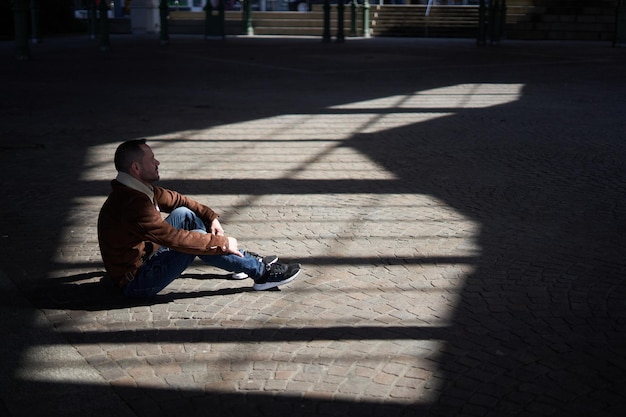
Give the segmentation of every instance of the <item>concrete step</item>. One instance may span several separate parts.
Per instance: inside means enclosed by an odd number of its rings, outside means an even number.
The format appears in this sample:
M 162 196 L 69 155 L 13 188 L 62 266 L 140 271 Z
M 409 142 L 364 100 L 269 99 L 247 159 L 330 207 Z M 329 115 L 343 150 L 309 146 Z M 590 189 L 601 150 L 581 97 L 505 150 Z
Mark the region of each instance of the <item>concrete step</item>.
M 475 37 L 478 25 L 478 16 L 479 12 L 477 6 L 433 6 L 429 7 L 422 5 L 376 5 L 371 7 L 371 35 L 378 36 L 453 37 Z
M 308 12 L 252 12 L 252 24 L 256 35 L 322 36 L 324 28 L 324 15 L 322 9 Z M 169 28 L 171 34 L 183 33 L 204 34 L 204 28 L 205 12 L 198 12 L 179 11 L 170 13 Z M 227 35 L 243 34 L 243 16 L 241 11 L 225 11 L 225 29 Z M 351 27 L 351 15 L 346 7 L 344 15 L 344 28 L 347 34 Z M 330 17 L 330 29 L 334 33 L 337 27 L 337 10 L 332 10 Z M 357 18 L 357 29 L 360 33 L 362 25 L 362 17 Z
M 616 30 L 615 15 L 617 0 L 599 0 L 591 5 L 583 4 L 577 0 L 565 0 L 554 2 L 543 0 L 507 0 L 505 37 L 511 39 L 609 40 L 613 38 Z M 433 6 L 427 9 L 426 5 L 371 5 L 370 10 L 371 36 L 461 37 L 476 37 L 479 18 L 479 6 Z M 314 5 L 311 12 L 264 12 L 252 11 L 252 19 L 254 33 L 272 35 L 317 36 L 323 32 L 323 5 Z M 205 12 L 187 12 L 179 11 L 170 13 L 170 33 L 204 33 Z M 241 11 L 225 11 L 226 35 L 243 34 L 243 15 Z M 351 26 L 351 7 L 347 5 L 344 9 L 344 28 L 348 31 Z M 335 30 L 337 19 L 336 5 L 332 5 L 330 21 L 331 30 Z M 358 28 L 358 34 L 362 35 L 362 19 L 363 8 L 359 6 L 356 21 Z

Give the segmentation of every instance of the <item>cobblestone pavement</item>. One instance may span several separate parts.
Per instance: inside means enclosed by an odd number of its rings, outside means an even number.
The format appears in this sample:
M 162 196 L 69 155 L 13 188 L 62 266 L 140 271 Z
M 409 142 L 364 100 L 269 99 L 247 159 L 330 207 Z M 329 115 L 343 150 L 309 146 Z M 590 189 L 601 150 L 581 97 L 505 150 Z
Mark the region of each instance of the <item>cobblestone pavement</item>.
M 0 261 L 2 354 L 0 415 L 15 416 L 423 416 L 623 416 L 626 398 L 626 51 L 603 43 L 508 43 L 480 49 L 467 40 L 375 39 L 323 44 L 319 39 L 229 38 L 224 41 L 175 36 L 166 48 L 153 38 L 113 37 L 111 54 L 101 54 L 96 44 L 84 38 L 51 39 L 32 47 L 32 61 L 14 61 L 12 43 L 1 43 L 0 160 L 2 200 L 0 222 Z M 147 137 L 161 163 L 162 184 L 193 196 L 219 211 L 227 233 L 237 237 L 244 248 L 303 263 L 300 278 L 277 291 L 253 292 L 249 280 L 233 281 L 226 272 L 196 264 L 155 299 L 132 302 L 115 293 L 104 278 L 96 237 L 96 217 L 114 175 L 111 155 L 122 140 Z

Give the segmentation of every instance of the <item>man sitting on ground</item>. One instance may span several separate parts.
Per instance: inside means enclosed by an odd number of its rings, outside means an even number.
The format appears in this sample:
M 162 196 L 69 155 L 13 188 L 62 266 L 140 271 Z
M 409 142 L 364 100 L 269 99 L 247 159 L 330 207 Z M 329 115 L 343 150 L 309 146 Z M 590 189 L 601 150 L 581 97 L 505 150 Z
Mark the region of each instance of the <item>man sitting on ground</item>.
M 116 150 L 114 162 L 119 175 L 111 182 L 112 191 L 101 209 L 98 221 L 98 237 L 101 254 L 107 273 L 127 297 L 147 297 L 154 296 L 182 274 L 198 256 L 207 265 L 234 272 L 233 277 L 237 279 L 253 278 L 255 290 L 266 290 L 293 281 L 300 271 L 300 264 L 280 264 L 276 256 L 262 257 L 254 253 L 239 249 L 237 239 L 225 235 L 217 214 L 212 209 L 177 192 L 153 185 L 160 178 L 158 168 L 160 164 L 145 139 L 123 142 Z M 161 212 L 170 213 L 164 220 Z

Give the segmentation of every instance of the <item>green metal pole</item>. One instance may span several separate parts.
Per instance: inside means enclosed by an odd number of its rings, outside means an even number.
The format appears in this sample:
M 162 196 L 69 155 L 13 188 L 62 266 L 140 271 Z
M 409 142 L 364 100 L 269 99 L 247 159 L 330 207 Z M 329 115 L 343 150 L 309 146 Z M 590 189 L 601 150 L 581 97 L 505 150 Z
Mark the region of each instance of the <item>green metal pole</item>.
M 500 41 L 504 36 L 506 28 L 506 23 L 507 7 L 506 0 L 501 0 L 500 21 L 499 31 L 498 36 L 498 41 Z
M 323 11 L 323 37 L 322 41 L 325 43 L 331 42 L 330 25 L 330 0 L 324 0 Z
M 351 23 L 350 36 L 352 37 L 356 37 L 357 35 L 357 11 L 358 5 L 357 0 L 352 0 L 351 3 Z
M 225 0 L 219 0 L 218 13 L 218 17 L 219 19 L 218 24 L 218 28 L 220 35 L 224 40 L 226 35 L 225 22 Z
M 480 0 L 479 7 L 479 18 L 478 25 L 477 44 L 481 46 L 486 44 L 486 35 L 487 31 L 486 26 L 487 26 L 486 17 L 486 7 L 485 0 Z
M 88 30 L 89 35 L 91 39 L 95 39 L 97 31 L 96 26 L 97 28 L 97 9 L 96 5 L 95 0 L 88 0 L 87 10 Z
M 499 10 L 499 4 L 498 0 L 492 0 L 489 2 L 488 19 L 488 36 L 491 44 L 493 44 L 496 38 Z
M 363 23 L 363 37 L 368 38 L 371 36 L 370 25 L 370 7 L 369 2 L 368 0 L 364 0 L 363 3 L 363 17 L 362 15 Z
M 223 39 L 225 36 L 225 8 L 223 0 L 218 0 L 217 16 L 211 0 L 208 0 L 204 8 L 205 12 L 205 38 L 216 36 L 221 36 Z
M 626 44 L 626 0 L 620 0 L 617 7 L 616 12 L 616 31 L 613 43 L 613 47 L 620 46 Z
M 100 0 L 99 5 L 100 31 L 100 50 L 103 52 L 109 52 L 111 49 L 109 33 L 109 29 L 108 14 L 109 7 L 107 1 L 103 0 Z
M 169 24 L 168 19 L 169 9 L 168 0 L 161 0 L 159 5 L 160 27 L 160 44 L 165 45 L 169 44 Z
M 31 0 L 30 4 L 31 10 L 31 40 L 33 44 L 41 43 L 40 33 L 39 16 L 40 12 L 39 1 L 37 0 Z
M 28 42 L 28 6 L 26 0 L 14 0 L 13 6 L 16 49 L 16 60 L 30 60 L 31 57 Z
M 244 0 L 244 4 L 243 13 L 244 17 L 243 22 L 243 29 L 245 34 L 249 36 L 254 35 L 254 30 L 252 22 L 252 9 L 251 0 Z
M 213 7 L 212 2 L 211 0 L 207 0 L 206 4 L 204 8 L 205 14 L 205 38 L 209 38 L 209 37 L 214 35 L 214 32 L 212 26 L 212 21 Z
M 338 0 L 337 9 L 337 42 L 341 43 L 345 41 L 344 22 L 344 0 Z

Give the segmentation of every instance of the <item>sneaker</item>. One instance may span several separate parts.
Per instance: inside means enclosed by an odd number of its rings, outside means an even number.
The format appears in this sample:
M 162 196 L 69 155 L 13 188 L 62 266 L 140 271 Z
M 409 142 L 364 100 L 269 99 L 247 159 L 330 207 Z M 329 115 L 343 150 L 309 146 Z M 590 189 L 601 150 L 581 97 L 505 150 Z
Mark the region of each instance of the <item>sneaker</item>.
M 268 266 L 267 270 L 263 277 L 254 282 L 253 289 L 258 291 L 270 289 L 290 282 L 296 278 L 300 271 L 301 265 L 297 263 L 291 264 L 281 264 L 275 263 Z
M 263 257 L 260 255 L 253 252 L 243 250 L 244 257 L 246 254 L 250 255 L 254 257 L 259 261 L 267 265 L 271 265 L 278 261 L 278 256 L 274 255 L 271 255 Z M 248 274 L 244 272 L 233 272 L 232 279 L 239 280 L 248 278 Z

